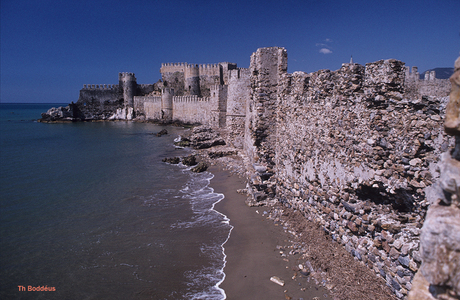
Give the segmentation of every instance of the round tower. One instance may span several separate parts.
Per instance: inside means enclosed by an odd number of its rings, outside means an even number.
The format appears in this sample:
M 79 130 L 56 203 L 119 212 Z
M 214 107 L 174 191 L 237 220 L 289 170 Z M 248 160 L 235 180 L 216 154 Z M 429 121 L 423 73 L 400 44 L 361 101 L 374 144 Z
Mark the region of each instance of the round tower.
M 135 77 L 134 73 L 124 72 L 123 73 L 119 73 L 119 85 L 123 92 L 124 106 L 127 107 L 134 107 L 134 98 L 137 86 L 136 78 Z
M 164 121 L 172 121 L 173 119 L 173 103 L 174 89 L 169 88 L 165 88 L 162 90 L 161 103 L 161 119 Z
M 200 94 L 199 66 L 195 64 L 190 64 L 186 65 L 184 77 L 185 77 L 185 83 L 184 90 L 187 94 L 192 95 L 196 95 L 200 96 L 201 92 Z

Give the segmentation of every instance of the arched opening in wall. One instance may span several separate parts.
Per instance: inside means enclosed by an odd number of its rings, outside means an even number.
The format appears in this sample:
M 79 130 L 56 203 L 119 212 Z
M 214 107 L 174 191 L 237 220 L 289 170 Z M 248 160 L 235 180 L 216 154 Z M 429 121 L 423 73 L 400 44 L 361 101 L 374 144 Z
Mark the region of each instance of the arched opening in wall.
M 191 90 L 191 86 L 188 87 L 189 91 Z
M 216 95 L 215 91 L 214 93 L 213 91 L 213 97 L 217 96 Z

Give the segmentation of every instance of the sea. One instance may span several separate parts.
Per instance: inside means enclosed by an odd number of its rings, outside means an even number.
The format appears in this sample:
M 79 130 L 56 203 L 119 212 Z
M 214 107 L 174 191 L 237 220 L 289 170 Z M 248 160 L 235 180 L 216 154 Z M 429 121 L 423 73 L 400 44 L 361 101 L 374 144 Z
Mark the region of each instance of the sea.
M 209 186 L 213 173 L 194 173 L 183 165 L 173 165 L 162 162 L 165 157 L 188 155 L 191 150 L 174 147 L 175 142 L 190 129 L 124 121 L 61 123 L 41 123 L 36 121 L 50 108 L 67 104 L 0 104 L 0 299 L 226 299 L 225 292 L 218 286 L 224 279 L 225 254 L 224 245 L 232 231 L 228 218 L 214 209 L 214 205 L 225 197 L 216 192 Z M 155 134 L 165 128 L 169 134 L 159 137 Z

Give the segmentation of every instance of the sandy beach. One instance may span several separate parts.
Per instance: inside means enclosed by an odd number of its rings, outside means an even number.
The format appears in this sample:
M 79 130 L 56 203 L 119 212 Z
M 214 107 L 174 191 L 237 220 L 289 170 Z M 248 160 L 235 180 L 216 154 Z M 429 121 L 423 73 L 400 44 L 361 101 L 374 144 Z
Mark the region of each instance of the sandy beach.
M 211 182 L 211 187 L 217 192 L 225 194 L 225 199 L 218 203 L 215 208 L 229 217 L 230 223 L 234 227 L 229 240 L 224 246 L 227 257 L 227 263 L 224 270 L 226 277 L 220 287 L 224 289 L 228 299 L 331 299 L 327 291 L 299 272 L 295 255 L 283 256 L 283 245 L 287 245 L 289 236 L 284 231 L 282 226 L 277 226 L 273 221 L 266 218 L 264 211 L 268 208 L 260 207 L 248 207 L 245 203 L 246 196 L 237 193 L 236 191 L 245 187 L 244 180 L 212 166 L 210 170 L 215 176 Z M 284 281 L 284 287 L 269 280 L 274 275 Z

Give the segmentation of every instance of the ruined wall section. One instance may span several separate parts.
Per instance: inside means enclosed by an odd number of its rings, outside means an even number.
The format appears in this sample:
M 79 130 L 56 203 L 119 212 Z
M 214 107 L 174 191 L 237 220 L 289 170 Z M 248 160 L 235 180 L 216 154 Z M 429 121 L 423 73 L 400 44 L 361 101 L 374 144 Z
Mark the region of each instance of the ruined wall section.
M 123 95 L 121 89 L 120 91 L 119 85 L 103 84 L 98 85 L 90 84 L 85 84 L 81 90 L 80 90 L 78 102 L 77 103 L 85 104 L 95 103 L 102 104 L 106 102 L 111 103 L 123 99 Z
M 109 119 L 117 110 L 124 107 L 123 91 L 118 85 L 104 84 L 97 85 L 91 84 L 85 85 L 80 91 L 78 100 L 75 106 L 74 113 L 74 118 L 83 120 L 98 119 L 103 119 L 101 120 Z
M 267 195 L 274 196 L 275 190 L 275 186 L 271 184 L 268 186 L 262 183 L 263 179 L 268 180 L 273 174 L 273 170 L 275 166 L 275 144 L 277 136 L 276 116 L 278 103 L 278 88 L 281 76 L 287 72 L 287 53 L 284 48 L 276 47 L 269 48 L 261 48 L 251 55 L 250 70 L 250 95 L 247 102 L 245 126 L 245 135 L 244 146 L 245 152 L 254 170 L 248 170 L 251 175 L 251 192 L 256 200 L 263 200 Z M 262 176 L 257 175 L 262 172 Z
M 422 266 L 413 281 L 413 288 L 409 295 L 409 300 L 460 299 L 460 57 L 455 63 L 455 71 L 450 79 L 452 86 L 449 103 L 446 108 L 446 114 L 444 124 L 444 128 L 447 133 L 454 136 L 456 141 L 455 148 L 448 152 L 443 153 L 439 164 L 440 174 L 439 180 L 431 186 L 427 197 L 430 202 L 430 206 L 422 230 L 420 245 L 421 250 Z
M 447 79 L 437 79 L 435 71 L 425 72 L 423 79 L 420 79 L 420 75 L 417 67 L 412 67 L 412 69 L 406 66 L 405 77 L 406 93 L 406 97 L 413 99 L 420 99 L 424 97 L 446 97 L 449 95 L 451 88 L 451 82 Z
M 226 106 L 226 127 L 228 143 L 239 149 L 243 149 L 246 113 L 246 102 L 248 101 L 250 94 L 250 73 L 249 69 L 236 69 L 228 71 L 228 98 Z
M 403 62 L 393 59 L 388 59 L 366 64 L 365 69 L 363 88 L 364 95 L 370 106 L 378 107 L 387 105 L 391 102 L 402 100 L 405 90 L 405 73 L 406 69 Z
M 286 206 L 303 212 L 306 217 L 321 224 L 333 239 L 344 245 L 347 250 L 385 279 L 398 296 L 403 297 L 411 287 L 411 280 L 420 265 L 419 235 L 427 205 L 424 188 L 433 182 L 432 170 L 441 152 L 446 150 L 453 141 L 448 139 L 442 131 L 442 117 L 447 98 L 443 98 L 432 101 L 413 101 L 404 98 L 403 63 L 392 59 L 368 64 L 364 67 L 356 64 L 345 64 L 337 71 L 322 70 L 309 74 L 299 72 L 285 75 L 282 80 L 279 105 L 277 109 L 277 139 L 275 150 L 275 175 L 278 200 Z M 273 181 L 262 181 L 262 186 L 269 186 Z

